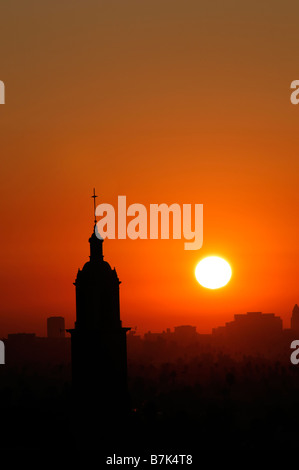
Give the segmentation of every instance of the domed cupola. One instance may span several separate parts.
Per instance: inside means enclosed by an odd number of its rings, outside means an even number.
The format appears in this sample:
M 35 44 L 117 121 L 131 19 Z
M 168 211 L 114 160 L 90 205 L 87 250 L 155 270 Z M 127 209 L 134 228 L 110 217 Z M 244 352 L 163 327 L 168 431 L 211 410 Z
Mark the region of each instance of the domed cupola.
M 76 325 L 81 328 L 91 331 L 98 331 L 104 328 L 121 328 L 119 300 L 119 286 L 120 282 L 115 269 L 112 269 L 108 262 L 104 261 L 103 252 L 103 240 L 98 232 L 95 218 L 93 232 L 89 239 L 90 249 L 90 260 L 84 264 L 83 268 L 78 270 L 76 280 L 74 284 L 76 288 L 76 310 L 77 312 Z

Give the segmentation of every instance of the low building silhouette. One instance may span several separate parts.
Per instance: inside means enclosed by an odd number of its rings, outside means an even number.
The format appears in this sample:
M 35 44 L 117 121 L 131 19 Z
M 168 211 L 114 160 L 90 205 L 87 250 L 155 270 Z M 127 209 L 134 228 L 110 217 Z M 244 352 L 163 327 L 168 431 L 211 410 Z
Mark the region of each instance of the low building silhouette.
M 47 337 L 50 338 L 61 338 L 65 337 L 65 322 L 64 317 L 58 316 L 53 316 L 48 318 L 47 319 Z
M 178 326 L 174 327 L 173 339 L 181 343 L 189 343 L 194 342 L 198 340 L 198 334 L 196 331 L 196 326 L 184 325 L 180 325 L 182 326 Z
M 212 336 L 217 340 L 217 344 L 223 344 L 232 349 L 255 353 L 259 351 L 264 353 L 268 352 L 270 353 L 277 349 L 277 346 L 281 341 L 283 337 L 283 327 L 281 318 L 272 313 L 253 312 L 249 312 L 246 314 L 238 314 L 234 315 L 234 320 L 226 323 L 224 327 L 220 327 L 212 329 Z
M 69 364 L 71 361 L 71 355 L 70 338 L 62 337 L 39 337 L 34 333 L 15 333 L 13 334 L 8 334 L 8 338 L 3 340 L 5 344 L 6 352 L 6 363 L 8 366 L 13 365 L 22 365 L 45 364 L 54 365 Z

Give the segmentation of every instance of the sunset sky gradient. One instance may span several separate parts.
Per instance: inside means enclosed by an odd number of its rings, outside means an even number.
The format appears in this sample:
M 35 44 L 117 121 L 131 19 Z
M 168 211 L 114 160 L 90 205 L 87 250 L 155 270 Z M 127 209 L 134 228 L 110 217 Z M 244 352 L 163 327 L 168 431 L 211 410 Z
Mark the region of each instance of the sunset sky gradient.
M 179 0 L 71 0 L 11 0 L 0 5 L 0 78 L 6 84 L 6 104 L 0 107 L 1 207 L 0 337 L 12 332 L 35 332 L 44 336 L 48 315 L 63 315 L 69 328 L 75 320 L 75 293 L 73 283 L 78 269 L 89 259 L 88 239 L 93 229 L 92 191 L 95 186 L 100 201 L 117 205 L 117 195 L 126 195 L 128 203 L 204 204 L 203 249 L 185 252 L 183 240 L 104 241 L 104 258 L 116 269 L 121 281 L 121 315 L 124 326 L 137 326 L 137 332 L 156 331 L 182 324 L 196 325 L 199 332 L 206 333 L 232 319 L 234 314 L 255 310 L 280 314 L 288 328 L 292 306 L 299 301 L 299 262 L 298 231 L 299 107 L 290 103 L 290 82 L 299 78 L 298 55 L 299 30 L 298 25 L 299 3 L 294 1 Z M 228 286 L 216 291 L 202 288 L 195 279 L 194 271 L 199 259 L 209 255 L 218 255 L 229 261 L 234 272 Z

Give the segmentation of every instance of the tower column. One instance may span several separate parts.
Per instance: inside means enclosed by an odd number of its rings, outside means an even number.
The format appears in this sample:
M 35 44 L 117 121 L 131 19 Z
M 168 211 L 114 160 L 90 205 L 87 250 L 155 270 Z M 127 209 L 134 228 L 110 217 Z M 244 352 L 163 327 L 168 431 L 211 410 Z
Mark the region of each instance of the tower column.
M 76 293 L 76 320 L 74 329 L 68 330 L 71 334 L 72 360 L 72 373 L 73 385 L 77 404 L 84 406 L 89 406 L 102 412 L 117 413 L 128 410 L 127 369 L 127 356 L 126 333 L 131 328 L 123 328 L 120 320 L 119 289 L 120 282 L 115 269 L 111 269 L 110 265 L 103 258 L 103 240 L 96 235 L 96 219 L 95 217 L 93 233 L 89 239 L 90 247 L 90 260 L 78 271 L 75 283 Z M 94 191 L 94 209 L 96 196 Z

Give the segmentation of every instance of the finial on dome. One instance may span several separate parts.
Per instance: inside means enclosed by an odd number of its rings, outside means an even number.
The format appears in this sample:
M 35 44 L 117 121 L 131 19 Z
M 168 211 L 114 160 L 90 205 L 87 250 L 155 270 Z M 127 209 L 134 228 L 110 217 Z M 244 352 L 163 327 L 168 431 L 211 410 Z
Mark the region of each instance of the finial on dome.
M 94 200 L 94 224 L 96 225 L 97 222 L 96 217 L 96 198 L 98 197 L 95 193 L 95 187 L 93 190 L 93 195 L 91 196 Z

